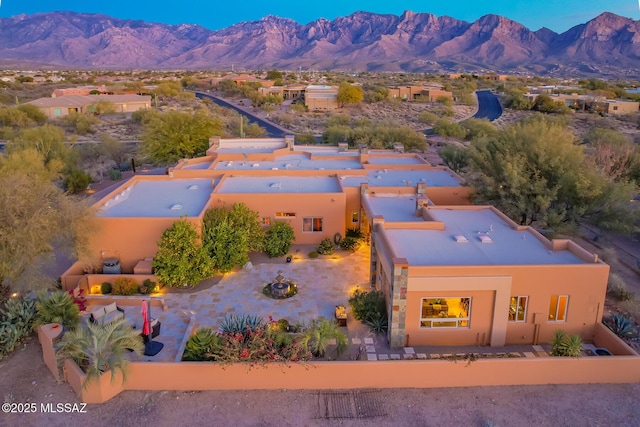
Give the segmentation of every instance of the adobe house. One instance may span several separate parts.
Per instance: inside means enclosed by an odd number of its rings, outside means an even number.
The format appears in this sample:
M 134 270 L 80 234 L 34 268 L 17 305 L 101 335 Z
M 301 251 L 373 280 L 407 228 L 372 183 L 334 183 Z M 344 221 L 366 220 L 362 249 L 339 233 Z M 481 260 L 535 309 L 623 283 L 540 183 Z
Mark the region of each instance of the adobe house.
M 427 345 L 476 345 L 536 344 L 549 342 L 557 328 L 591 341 L 596 326 L 602 319 L 609 267 L 573 242 L 566 240 L 548 240 L 532 228 L 518 225 L 491 206 L 433 206 L 428 198 L 421 195 L 391 199 L 387 196 L 370 195 L 366 189 L 363 204 L 372 231 L 371 248 L 371 284 L 385 294 L 389 319 L 388 338 L 392 347 Z
M 436 102 L 441 96 L 449 99 L 453 99 L 452 92 L 446 91 L 440 88 L 410 85 L 412 86 L 397 86 L 388 88 L 389 92 L 388 98 L 393 99 L 399 99 L 409 101 L 422 100 L 428 102 Z
M 50 119 L 61 117 L 74 113 L 93 113 L 93 107 L 97 102 L 102 100 L 111 102 L 114 106 L 117 113 L 125 113 L 137 111 L 141 109 L 147 109 L 151 107 L 151 96 L 129 95 L 65 95 L 52 98 L 40 98 L 27 103 L 37 106 Z

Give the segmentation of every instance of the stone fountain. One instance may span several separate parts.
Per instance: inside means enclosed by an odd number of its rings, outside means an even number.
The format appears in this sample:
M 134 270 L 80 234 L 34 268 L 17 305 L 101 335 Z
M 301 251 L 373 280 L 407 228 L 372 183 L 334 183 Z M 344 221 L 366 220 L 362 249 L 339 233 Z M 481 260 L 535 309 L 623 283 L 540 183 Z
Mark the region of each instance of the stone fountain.
M 291 282 L 283 277 L 283 270 L 278 270 L 277 275 L 274 282 L 270 284 L 272 296 L 282 298 L 287 296 L 291 289 Z

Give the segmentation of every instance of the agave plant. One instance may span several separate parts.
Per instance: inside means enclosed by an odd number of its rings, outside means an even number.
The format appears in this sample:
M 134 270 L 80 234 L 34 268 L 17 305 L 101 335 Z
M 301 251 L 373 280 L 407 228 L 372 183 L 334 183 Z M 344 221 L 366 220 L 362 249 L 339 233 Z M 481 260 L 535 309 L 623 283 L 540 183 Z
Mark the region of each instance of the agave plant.
M 575 334 L 568 337 L 563 330 L 557 329 L 555 333 L 554 337 L 551 343 L 552 345 L 552 356 L 571 357 L 577 357 L 581 355 L 582 349 L 582 340 L 579 334 Z
M 214 333 L 210 328 L 200 328 L 188 339 L 182 359 L 186 361 L 199 361 L 208 360 L 207 353 L 211 353 L 216 347 L 220 346 L 220 337 Z
M 35 318 L 35 301 L 32 299 L 17 299 L 11 298 L 5 304 L 4 309 L 0 309 L 0 360 L 6 354 L 10 353 L 23 339 L 31 334 L 33 322 Z
M 604 324 L 613 332 L 619 337 L 623 338 L 633 336 L 635 331 L 634 324 L 632 320 L 620 314 L 616 313 L 605 319 Z
M 53 323 L 59 323 L 68 329 L 73 329 L 79 324 L 80 316 L 79 306 L 75 304 L 72 296 L 66 292 L 62 291 L 56 291 L 49 294 L 43 293 L 39 294 L 35 305 L 37 313 L 36 317 L 35 326 Z
M 260 316 L 248 315 L 227 314 L 220 326 L 219 331 L 224 334 L 233 334 L 237 333 L 244 334 L 250 330 L 254 331 L 264 324 L 264 321 Z
M 116 372 L 120 371 L 125 379 L 127 360 L 125 356 L 130 350 L 140 355 L 144 348 L 141 336 L 127 324 L 126 319 L 119 319 L 107 324 L 89 323 L 84 327 L 79 327 L 65 333 L 58 347 L 58 357 L 62 358 L 71 357 L 87 375 L 83 387 L 92 381 L 97 380 L 107 371 L 111 370 L 111 381 L 115 378 Z
M 341 354 L 347 347 L 347 338 L 335 321 L 330 321 L 322 318 L 311 323 L 311 324 L 303 333 L 302 344 L 307 346 L 313 355 L 317 357 L 322 357 L 325 355 L 330 339 L 336 339 L 337 347 L 337 354 Z
M 366 320 L 366 324 L 369 326 L 370 330 L 376 333 L 386 333 L 388 326 L 388 322 L 386 316 L 379 312 L 374 312 L 376 313 L 371 314 L 369 318 Z

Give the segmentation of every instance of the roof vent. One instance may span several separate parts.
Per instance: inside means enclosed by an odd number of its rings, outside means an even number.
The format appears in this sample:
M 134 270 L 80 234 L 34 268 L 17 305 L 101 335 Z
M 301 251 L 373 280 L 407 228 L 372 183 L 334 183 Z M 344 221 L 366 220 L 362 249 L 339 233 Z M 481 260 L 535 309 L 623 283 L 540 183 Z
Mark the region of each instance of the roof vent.
M 479 238 L 482 243 L 493 243 L 493 240 L 487 235 L 480 235 Z
M 281 188 L 281 183 L 279 182 L 275 182 L 270 185 L 271 188 Z
M 188 190 L 194 191 L 199 189 L 199 186 L 195 184 L 188 186 Z
M 460 243 L 464 243 L 468 242 L 468 240 L 465 236 L 461 235 L 455 235 L 454 237 L 456 241 L 456 242 Z
M 174 204 L 169 208 L 172 210 L 180 210 L 184 207 L 180 204 Z
M 277 172 L 278 168 L 276 167 L 274 167 L 270 170 L 276 170 Z
M 259 163 L 256 163 L 252 164 L 252 168 L 253 166 L 255 168 L 260 166 L 260 164 Z

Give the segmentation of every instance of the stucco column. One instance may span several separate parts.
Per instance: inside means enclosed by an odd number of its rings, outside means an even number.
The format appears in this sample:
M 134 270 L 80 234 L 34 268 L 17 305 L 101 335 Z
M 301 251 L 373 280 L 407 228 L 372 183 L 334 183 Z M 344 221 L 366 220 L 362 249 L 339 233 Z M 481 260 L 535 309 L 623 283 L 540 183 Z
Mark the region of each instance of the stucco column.
M 402 258 L 393 258 L 393 274 L 391 286 L 392 303 L 391 312 L 391 316 L 389 320 L 389 325 L 390 331 L 389 335 L 390 347 L 393 348 L 404 347 L 405 343 L 406 302 L 407 297 L 408 275 L 408 263 L 406 259 Z

